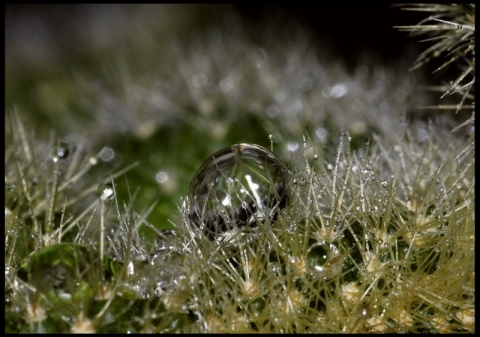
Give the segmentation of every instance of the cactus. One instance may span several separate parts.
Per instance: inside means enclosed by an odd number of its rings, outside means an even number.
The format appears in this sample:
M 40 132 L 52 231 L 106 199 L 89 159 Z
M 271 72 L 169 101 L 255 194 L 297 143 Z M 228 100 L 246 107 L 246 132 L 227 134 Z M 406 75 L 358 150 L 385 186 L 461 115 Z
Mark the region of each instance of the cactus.
M 422 76 L 400 61 L 395 66 L 361 62 L 352 75 L 341 62 L 316 52 L 312 40 L 291 38 L 291 31 L 274 30 L 282 39 L 271 39 L 271 28 L 259 33 L 254 44 L 237 17 L 228 7 L 221 7 L 220 26 L 206 24 L 213 15 L 208 6 L 96 6 L 79 7 L 84 29 L 66 25 L 68 41 L 82 41 L 86 47 L 71 53 L 62 74 L 51 61 L 60 55 L 62 41 L 38 15 L 7 26 L 5 174 L 5 332 L 63 333 L 68 332 L 124 333 L 253 332 L 268 333 L 475 332 L 474 232 L 475 143 L 472 117 L 466 122 L 457 118 L 473 102 L 474 82 L 468 80 L 473 71 L 462 74 L 443 92 L 459 94 L 461 107 L 451 114 L 440 106 L 432 119 L 420 112 L 438 98 L 416 89 L 423 84 Z M 441 10 L 435 24 L 448 25 L 471 14 L 471 6 L 448 5 L 409 6 L 415 9 Z M 40 43 L 22 35 L 28 24 L 36 24 Z M 470 57 L 473 49 L 460 49 L 454 62 Z M 117 27 L 117 35 L 101 35 L 106 24 Z M 475 20 L 470 15 L 461 32 L 467 36 Z M 183 25 L 174 25 L 172 18 L 182 18 Z M 199 31 L 187 31 L 201 23 Z

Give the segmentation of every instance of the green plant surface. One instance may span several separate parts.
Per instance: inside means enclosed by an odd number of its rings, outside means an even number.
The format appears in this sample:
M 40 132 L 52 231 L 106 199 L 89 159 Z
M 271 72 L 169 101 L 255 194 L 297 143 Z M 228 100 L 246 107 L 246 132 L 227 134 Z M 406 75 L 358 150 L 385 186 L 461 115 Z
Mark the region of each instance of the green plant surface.
M 464 117 L 474 99 L 474 68 L 463 74 L 444 93 L 460 95 L 462 108 L 450 110 L 435 105 L 439 98 L 419 89 L 426 82 L 420 69 L 409 73 L 411 53 L 385 64 L 369 54 L 359 56 L 353 71 L 297 22 L 279 25 L 274 20 L 249 28 L 231 6 L 179 5 L 58 5 L 42 7 L 7 7 L 6 43 L 5 164 L 5 333 L 475 333 L 475 155 L 474 114 L 466 123 Z M 458 19 L 466 29 L 450 30 L 420 56 L 414 67 L 463 39 L 470 40 L 474 22 L 469 5 L 410 5 L 416 10 L 440 11 L 430 18 L 445 29 Z M 452 48 L 459 55 L 445 67 L 470 58 L 473 49 Z M 239 143 L 230 157 L 219 151 Z M 73 7 L 71 19 L 66 20 L 64 13 Z

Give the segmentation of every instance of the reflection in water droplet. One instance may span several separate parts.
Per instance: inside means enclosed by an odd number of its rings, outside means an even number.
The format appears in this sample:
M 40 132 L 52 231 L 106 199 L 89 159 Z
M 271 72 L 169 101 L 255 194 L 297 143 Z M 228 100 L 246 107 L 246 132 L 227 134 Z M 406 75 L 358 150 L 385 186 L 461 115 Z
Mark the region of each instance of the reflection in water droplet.
M 239 227 L 249 226 L 254 227 L 266 221 L 275 221 L 279 211 L 286 206 L 287 196 L 287 181 L 288 175 L 286 167 L 275 154 L 260 146 L 252 144 L 236 144 L 217 152 L 205 161 L 192 180 L 185 206 L 190 219 L 195 225 L 202 229 L 211 240 L 217 235 Z

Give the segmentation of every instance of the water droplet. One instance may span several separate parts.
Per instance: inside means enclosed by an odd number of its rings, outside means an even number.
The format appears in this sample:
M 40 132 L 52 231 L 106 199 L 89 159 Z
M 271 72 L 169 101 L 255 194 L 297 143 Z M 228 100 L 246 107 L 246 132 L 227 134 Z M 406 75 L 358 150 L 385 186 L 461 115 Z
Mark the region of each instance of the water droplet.
M 308 251 L 307 256 L 307 261 L 309 268 L 316 271 L 320 271 L 320 272 L 324 270 L 324 264 L 327 262 L 329 249 L 328 245 L 322 243 L 322 244 L 316 243 L 318 244 L 313 245 Z
M 8 184 L 10 185 L 5 185 L 5 188 L 6 192 L 14 192 L 18 189 L 17 188 L 15 184 Z
M 161 171 L 156 174 L 155 178 L 158 183 L 163 184 L 167 182 L 169 177 L 167 172 Z
M 57 156 L 62 159 L 66 159 L 70 153 L 70 150 L 67 144 L 67 146 L 60 145 L 60 146 L 57 150 Z
M 251 304 L 255 316 L 263 312 L 266 306 L 266 302 L 264 298 L 263 297 L 259 297 L 252 301 Z
M 134 275 L 135 271 L 134 265 L 132 261 L 130 261 L 127 267 L 127 272 L 129 276 L 130 276 Z
M 318 128 L 315 132 L 317 136 L 323 144 L 324 143 L 325 143 L 327 139 L 327 130 L 324 128 Z
M 363 303 L 358 307 L 357 312 L 357 317 L 359 318 L 366 319 L 372 317 L 372 310 L 370 306 L 366 303 Z
M 63 142 L 59 142 L 58 146 L 55 148 L 53 161 L 56 162 L 59 160 L 65 160 L 74 152 L 75 148 L 71 145 L 67 143 L 62 141 Z
M 316 153 L 313 158 L 314 160 L 318 160 L 318 156 Z
M 212 238 L 217 235 L 239 227 L 247 226 L 254 227 L 266 221 L 274 221 L 281 209 L 285 207 L 287 199 L 287 183 L 288 173 L 285 166 L 276 155 L 261 146 L 252 144 L 236 144 L 217 152 L 205 161 L 192 180 L 186 201 L 186 210 L 191 221 L 198 227 L 203 229 L 205 234 Z
M 283 272 L 283 269 L 281 264 L 277 262 L 272 262 L 269 264 L 271 272 L 277 277 L 281 276 Z
M 299 148 L 299 146 L 298 142 L 292 141 L 287 143 L 287 147 L 289 151 L 294 152 Z
M 192 81 L 195 87 L 201 87 L 207 84 L 208 80 L 207 75 L 206 75 L 203 73 L 197 73 L 199 74 L 196 74 L 192 77 Z
M 313 82 L 312 79 L 308 78 L 304 78 L 300 83 L 300 87 L 303 91 L 307 91 L 311 90 L 313 86 Z
M 222 80 L 219 85 L 222 91 L 227 92 L 231 90 L 234 86 L 234 82 L 230 78 L 226 78 Z
M 98 196 L 99 194 L 100 199 L 105 201 L 113 199 L 115 192 L 112 184 L 107 182 L 108 183 L 101 183 L 98 188 L 97 190 Z
M 333 244 L 325 242 L 317 242 L 312 245 L 308 248 L 306 256 L 307 266 L 314 276 L 319 277 L 326 279 L 331 278 L 341 273 L 342 269 L 343 260 L 337 247 Z
M 273 105 L 272 105 L 268 107 L 266 111 L 267 116 L 271 118 L 274 118 L 278 116 L 280 112 L 280 110 L 277 106 Z
M 115 151 L 110 147 L 106 146 L 101 150 L 100 154 L 100 158 L 105 162 L 109 162 L 112 161 L 115 157 Z

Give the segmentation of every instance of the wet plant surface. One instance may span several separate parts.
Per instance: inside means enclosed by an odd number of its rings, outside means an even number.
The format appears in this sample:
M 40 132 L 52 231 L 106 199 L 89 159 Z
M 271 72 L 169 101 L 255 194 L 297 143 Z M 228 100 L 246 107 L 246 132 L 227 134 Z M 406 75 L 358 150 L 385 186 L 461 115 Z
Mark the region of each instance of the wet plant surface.
M 69 42 L 82 47 L 62 54 L 62 34 L 57 36 L 41 15 L 19 16 L 15 26 L 7 26 L 5 172 L 5 332 L 18 333 L 183 333 L 232 332 L 289 333 L 322 332 L 471 333 L 475 331 L 474 232 L 475 143 L 473 121 L 469 108 L 474 82 L 469 86 L 470 72 L 447 89 L 451 99 L 465 100 L 455 116 L 441 107 L 432 115 L 417 107 L 437 104 L 426 94 L 417 93 L 423 76 L 406 72 L 413 61 L 391 65 L 360 60 L 353 74 L 338 60 L 318 51 L 301 28 L 254 30 L 254 38 L 242 30 L 237 16 L 226 10 L 222 30 L 204 23 L 211 21 L 205 7 L 145 6 L 122 6 L 81 7 L 82 31 L 75 25 L 63 27 Z M 436 18 L 454 21 L 453 12 L 462 15 L 462 29 L 448 30 L 454 42 L 473 25 L 469 7 L 440 5 L 453 15 Z M 462 50 L 460 59 L 471 55 L 471 50 Z M 196 26 L 195 35 L 181 28 Z M 182 26 L 171 23 L 181 15 Z M 103 27 L 115 27 L 108 36 Z

